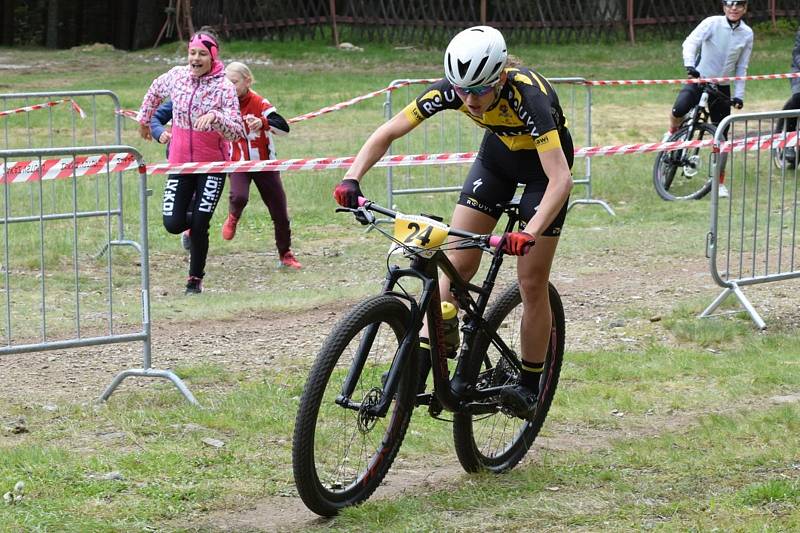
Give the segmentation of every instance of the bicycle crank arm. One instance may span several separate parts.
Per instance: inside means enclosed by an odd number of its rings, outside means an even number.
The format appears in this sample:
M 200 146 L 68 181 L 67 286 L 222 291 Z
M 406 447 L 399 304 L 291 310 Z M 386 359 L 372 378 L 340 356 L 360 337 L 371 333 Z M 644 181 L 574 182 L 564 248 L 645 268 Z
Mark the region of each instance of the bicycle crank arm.
M 472 402 L 465 405 L 463 411 L 464 411 L 472 415 L 487 415 L 494 414 L 501 410 L 501 404 L 495 403 Z

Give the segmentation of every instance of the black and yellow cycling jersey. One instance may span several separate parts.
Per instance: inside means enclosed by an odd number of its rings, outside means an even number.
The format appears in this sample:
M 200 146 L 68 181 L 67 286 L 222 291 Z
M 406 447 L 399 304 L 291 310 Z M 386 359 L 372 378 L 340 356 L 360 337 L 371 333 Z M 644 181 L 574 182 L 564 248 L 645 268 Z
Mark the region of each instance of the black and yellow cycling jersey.
M 406 106 L 403 112 L 412 123 L 416 125 L 440 111 L 448 109 L 462 111 L 478 125 L 496 134 L 509 150 L 535 150 L 543 152 L 562 147 L 558 133 L 567 125 L 555 90 L 545 78 L 531 69 L 523 67 L 506 68 L 507 79 L 500 91 L 497 99 L 482 117 L 473 116 L 447 79 L 443 79 L 430 85 L 417 99 Z

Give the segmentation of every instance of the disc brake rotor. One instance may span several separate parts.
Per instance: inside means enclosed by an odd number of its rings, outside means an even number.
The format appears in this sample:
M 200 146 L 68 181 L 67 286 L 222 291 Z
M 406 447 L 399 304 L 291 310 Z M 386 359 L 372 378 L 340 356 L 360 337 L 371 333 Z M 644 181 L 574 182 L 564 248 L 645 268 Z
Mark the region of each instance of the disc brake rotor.
M 378 417 L 368 412 L 374 407 L 379 404 L 383 396 L 383 391 L 379 388 L 372 388 L 365 396 L 362 401 L 358 413 L 358 429 L 363 434 L 370 432 L 374 427 Z

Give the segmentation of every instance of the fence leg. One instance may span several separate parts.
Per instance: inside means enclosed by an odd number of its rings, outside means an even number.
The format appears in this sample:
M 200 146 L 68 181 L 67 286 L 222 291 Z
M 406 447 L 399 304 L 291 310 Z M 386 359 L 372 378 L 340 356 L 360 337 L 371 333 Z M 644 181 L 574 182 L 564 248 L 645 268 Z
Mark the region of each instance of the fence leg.
M 752 305 L 748 298 L 744 294 L 736 283 L 731 282 L 731 286 L 724 289 L 717 297 L 698 317 L 703 318 L 709 317 L 730 294 L 734 294 L 742 306 L 747 312 L 760 331 L 766 329 L 766 323 Z
M 573 201 L 569 203 L 568 207 L 568 211 L 571 210 L 574 205 L 579 204 L 590 204 L 599 205 L 605 209 L 610 216 L 616 216 L 613 210 L 605 201 L 596 199 L 579 199 Z
M 592 198 L 591 183 L 591 178 L 587 176 L 586 178 L 576 180 L 572 180 L 575 185 L 585 185 L 585 198 L 574 200 L 569 203 L 567 210 L 571 210 L 576 204 L 588 204 L 599 205 L 605 209 L 611 216 L 616 216 L 615 213 L 608 203 L 602 200 Z
M 161 378 L 170 380 L 190 403 L 199 407 L 199 403 L 183 382 L 177 375 L 170 371 L 151 369 L 129 369 L 119 373 L 103 393 L 98 400 L 100 403 L 106 401 L 122 381 L 126 378 L 131 376 L 157 378 Z

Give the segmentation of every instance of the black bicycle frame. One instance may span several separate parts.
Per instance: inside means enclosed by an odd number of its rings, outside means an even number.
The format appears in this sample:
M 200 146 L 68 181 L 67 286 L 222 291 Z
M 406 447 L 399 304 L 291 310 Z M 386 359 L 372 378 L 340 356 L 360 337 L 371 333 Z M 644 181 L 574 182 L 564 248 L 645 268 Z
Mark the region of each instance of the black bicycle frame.
M 409 301 L 411 313 L 411 326 L 402 340 L 383 385 L 383 394 L 377 403 L 366 408 L 366 412 L 372 416 L 385 417 L 397 390 L 406 359 L 415 356 L 418 344 L 418 333 L 423 324 L 421 310 L 425 310 L 429 327 L 431 363 L 434 379 L 434 388 L 437 400 L 447 411 L 460 411 L 466 404 L 496 395 L 504 387 L 494 387 L 476 391 L 473 386 L 478 374 L 469 370 L 478 366 L 470 364 L 469 357 L 478 355 L 471 353 L 462 354 L 458 361 L 452 380 L 448 377 L 449 372 L 445 349 L 438 276 L 439 269 L 451 280 L 451 289 L 462 310 L 466 311 L 463 328 L 462 352 L 472 346 L 479 332 L 488 336 L 490 340 L 513 365 L 519 368 L 521 363 L 496 332 L 488 328 L 483 316 L 505 255 L 500 250 L 494 254 L 486 276 L 481 287 L 471 284 L 461 277 L 443 251 L 437 251 L 429 258 L 416 255 L 408 268 L 401 268 L 395 265 L 391 266 L 387 275 L 382 292 Z M 336 403 L 346 408 L 357 410 L 363 405 L 350 399 L 365 363 L 379 326 L 373 323 L 367 330 L 362 338 Z M 394 290 L 401 278 L 414 277 L 422 282 L 422 290 L 419 300 Z M 511 231 L 520 220 L 514 203 L 505 207 L 508 218 L 505 231 Z M 457 230 L 450 233 L 457 235 Z

